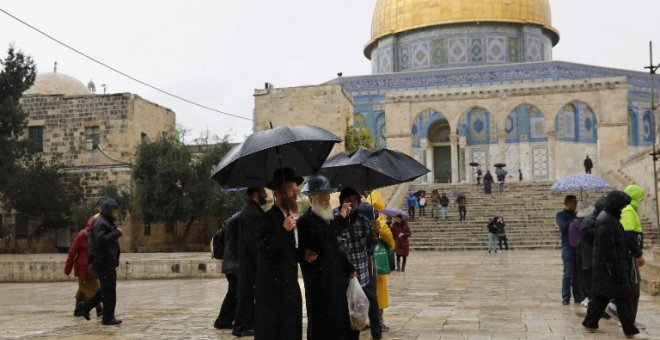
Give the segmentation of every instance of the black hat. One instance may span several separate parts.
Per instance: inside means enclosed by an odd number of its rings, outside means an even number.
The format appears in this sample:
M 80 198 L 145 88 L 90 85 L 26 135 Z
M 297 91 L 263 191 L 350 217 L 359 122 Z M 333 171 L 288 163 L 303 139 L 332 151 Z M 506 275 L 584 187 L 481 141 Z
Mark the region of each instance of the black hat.
M 326 176 L 320 175 L 315 175 L 308 178 L 304 186 L 303 185 L 302 193 L 308 194 L 323 193 L 328 193 L 337 192 L 336 188 L 332 188 L 329 181 Z
M 340 203 L 343 203 L 345 199 L 351 196 L 357 196 L 358 198 L 360 197 L 360 193 L 355 189 L 350 187 L 346 187 L 341 190 L 339 198 Z
M 273 174 L 273 179 L 265 186 L 270 189 L 274 190 L 278 187 L 285 182 L 294 182 L 299 186 L 303 181 L 303 177 L 296 176 L 294 172 L 291 168 L 286 167 L 282 169 L 277 169 Z

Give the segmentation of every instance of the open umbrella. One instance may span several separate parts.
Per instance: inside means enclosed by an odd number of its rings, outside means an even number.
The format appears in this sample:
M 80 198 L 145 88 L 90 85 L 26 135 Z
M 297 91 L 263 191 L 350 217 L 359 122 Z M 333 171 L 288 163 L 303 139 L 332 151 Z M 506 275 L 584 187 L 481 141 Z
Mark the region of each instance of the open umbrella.
M 401 209 L 392 207 L 386 207 L 379 212 L 385 216 L 394 217 L 401 215 L 403 219 L 407 220 L 410 218 L 409 217 L 408 213 L 407 213 Z
M 479 163 L 475 162 L 470 162 L 469 165 L 473 167 L 479 166 Z
M 497 163 L 493 166 L 496 168 L 499 168 L 506 167 L 506 164 L 504 163 Z
M 273 179 L 275 171 L 284 167 L 292 169 L 296 176 L 306 176 L 317 172 L 326 159 L 335 143 L 341 142 L 340 138 L 324 129 L 314 126 L 301 125 L 303 126 L 279 126 L 269 130 L 254 133 L 247 137 L 245 141 L 228 152 L 213 170 L 211 176 L 221 185 L 226 188 L 249 187 L 263 187 Z
M 325 162 L 319 172 L 330 180 L 333 186 L 340 188 L 350 187 L 360 190 L 370 190 L 411 181 L 431 171 L 406 154 L 388 149 L 381 149 L 373 151 L 359 147 L 352 155 L 341 153 L 332 157 Z
M 574 174 L 564 177 L 555 182 L 551 187 L 551 191 L 556 193 L 563 192 L 580 192 L 580 200 L 582 200 L 582 192 L 588 192 L 614 190 L 613 186 L 601 177 L 596 175 L 581 173 Z

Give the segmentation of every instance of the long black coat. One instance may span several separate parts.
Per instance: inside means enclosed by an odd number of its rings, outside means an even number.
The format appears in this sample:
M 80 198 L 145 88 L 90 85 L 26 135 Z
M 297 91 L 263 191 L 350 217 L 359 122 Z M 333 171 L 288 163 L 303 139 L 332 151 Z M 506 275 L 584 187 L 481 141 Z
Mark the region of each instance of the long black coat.
M 299 236 L 300 265 L 304 281 L 308 324 L 307 339 L 317 340 L 321 339 L 336 340 L 347 339 L 347 335 L 350 330 L 350 323 L 348 317 L 348 308 L 346 296 L 346 283 L 354 269 L 344 253 L 339 250 L 337 238 L 341 227 L 345 225 L 345 219 L 338 215 L 329 223 L 319 217 L 309 209 L 299 218 L 297 225 Z M 311 263 L 304 260 L 304 249 L 310 249 L 318 255 L 317 259 Z
M 241 211 L 239 223 L 238 234 L 239 239 L 238 243 L 239 275 L 239 282 L 241 276 L 253 283 L 257 269 L 257 264 L 258 244 L 260 236 L 264 230 L 266 221 L 264 212 L 258 204 L 249 199 L 246 205 Z
M 483 181 L 485 192 L 486 194 L 490 194 L 492 189 L 491 190 L 491 186 L 493 182 L 493 178 L 489 171 L 488 171 L 484 177 Z
M 266 222 L 263 233 L 259 236 L 257 273 L 256 280 L 256 304 L 255 308 L 256 340 L 290 340 L 302 338 L 302 300 L 300 288 L 297 281 L 298 271 L 298 255 L 295 245 L 294 231 L 288 232 L 283 228 L 285 216 L 278 206 L 274 207 L 265 213 Z
M 112 211 L 119 208 L 115 200 L 109 199 L 104 201 L 101 207 L 100 216 L 96 219 L 92 225 L 88 239 L 88 251 L 89 255 L 88 260 L 90 264 L 106 268 L 114 268 L 118 266 L 119 262 L 120 252 L 119 239 L 122 235 L 119 231 L 112 215 Z
M 593 254 L 593 273 L 592 290 L 594 294 L 606 297 L 627 297 L 632 295 L 630 276 L 629 275 L 632 263 L 632 259 L 629 254 L 631 248 L 629 244 L 630 239 L 627 237 L 623 228 L 619 221 L 621 215 L 604 209 L 598 216 L 596 220 L 596 230 L 594 239 Z
M 222 273 L 234 274 L 238 275 L 239 261 L 238 247 L 240 226 L 239 228 L 240 220 L 240 212 L 237 212 L 226 221 L 224 228 L 224 236 L 223 240 L 224 244 L 224 249 L 221 270 Z

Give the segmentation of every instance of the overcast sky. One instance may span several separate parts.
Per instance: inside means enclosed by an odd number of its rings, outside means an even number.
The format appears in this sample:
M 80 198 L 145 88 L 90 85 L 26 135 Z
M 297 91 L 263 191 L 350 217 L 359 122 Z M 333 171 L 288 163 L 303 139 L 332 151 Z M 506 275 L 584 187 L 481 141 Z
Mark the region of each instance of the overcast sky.
M 217 109 L 248 118 L 252 117 L 254 89 L 268 82 L 280 87 L 317 84 L 333 79 L 340 70 L 345 76 L 370 74 L 370 62 L 363 56 L 363 47 L 370 37 L 371 19 L 376 0 L 247 0 L 140 0 L 91 1 L 87 0 L 0 0 L 0 8 L 35 26 L 62 41 L 132 76 L 183 97 Z M 561 39 L 553 51 L 554 60 L 558 60 L 642 71 L 649 64 L 648 41 L 656 43 L 656 64 L 660 62 L 660 0 L 550 0 L 554 27 L 560 31 Z M 196 107 L 165 95 L 123 77 L 65 48 L 0 12 L 0 56 L 4 59 L 6 48 L 12 43 L 35 59 L 39 72 L 52 72 L 54 62 L 58 61 L 58 72 L 73 76 L 86 84 L 91 79 L 97 84 L 97 92 L 102 92 L 101 84 L 107 84 L 108 93 L 130 92 L 176 111 L 178 124 L 190 130 L 187 141 L 206 131 L 219 136 L 229 135 L 233 141 L 240 141 L 251 132 L 253 123 Z

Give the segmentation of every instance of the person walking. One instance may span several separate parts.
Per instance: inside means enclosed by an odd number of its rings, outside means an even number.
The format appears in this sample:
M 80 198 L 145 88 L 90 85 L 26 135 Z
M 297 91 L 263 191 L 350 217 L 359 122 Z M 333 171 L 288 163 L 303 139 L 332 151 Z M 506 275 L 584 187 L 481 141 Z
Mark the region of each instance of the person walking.
M 508 240 L 505 228 L 506 226 L 503 217 L 500 217 L 496 223 L 496 227 L 497 231 L 496 233 L 499 245 L 499 251 L 503 251 L 502 243 L 504 243 L 505 249 L 503 249 L 507 252 L 509 251 Z
M 232 329 L 235 319 L 237 303 L 238 269 L 239 265 L 238 254 L 238 250 L 240 211 L 233 215 L 225 222 L 223 236 L 224 249 L 221 267 L 221 271 L 226 277 L 228 284 L 227 291 L 221 305 L 220 311 L 214 323 L 214 328 L 219 329 Z
M 556 214 L 556 222 L 561 233 L 561 252 L 563 267 L 562 286 L 561 290 L 562 298 L 562 304 L 566 305 L 570 304 L 571 292 L 575 302 L 580 304 L 584 297 L 582 292 L 575 271 L 578 269 L 573 265 L 576 254 L 569 242 L 569 237 L 568 233 L 570 224 L 576 217 L 577 199 L 574 195 L 567 195 L 564 200 L 564 209 Z
M 394 216 L 394 222 L 392 228 L 392 233 L 393 233 L 396 245 L 396 271 L 404 272 L 405 270 L 407 258 L 409 254 L 409 239 L 412 234 L 409 227 L 401 215 Z
M 232 334 L 238 337 L 247 336 L 253 336 L 255 328 L 254 320 L 255 298 L 255 289 L 257 268 L 258 246 L 259 238 L 261 234 L 265 229 L 266 222 L 263 207 L 267 201 L 267 195 L 264 188 L 260 187 L 256 188 L 248 188 L 247 193 L 247 202 L 241 211 L 238 231 L 238 265 L 237 303 L 235 319 L 232 330 Z
M 497 253 L 497 223 L 499 219 L 499 216 L 495 216 L 488 224 L 487 226 L 488 234 L 488 253 Z
M 434 218 L 439 219 L 440 217 L 440 195 L 437 189 L 433 189 L 431 193 L 430 199 L 431 209 L 431 218 Z
M 443 192 L 439 202 L 441 202 L 440 203 L 442 210 L 442 216 L 445 221 L 448 217 L 449 203 L 450 203 L 449 199 L 446 194 L 446 193 Z
M 624 192 L 614 190 L 607 195 L 607 202 L 603 212 L 597 217 L 593 254 L 593 279 L 592 286 L 593 300 L 590 304 L 585 318 L 582 323 L 587 332 L 597 332 L 598 324 L 611 298 L 615 300 L 624 334 L 630 339 L 648 339 L 647 334 L 642 334 L 634 324 L 633 297 L 633 289 L 631 283 L 631 274 L 632 266 L 640 267 L 644 265 L 644 260 L 642 252 L 626 234 L 620 222 L 621 212 L 631 201 L 630 197 Z
M 631 198 L 631 202 L 622 211 L 620 221 L 628 238 L 632 240 L 631 246 L 633 253 L 640 253 L 643 251 L 644 237 L 641 221 L 638 212 L 639 204 L 644 199 L 645 191 L 640 185 L 633 184 L 626 187 L 623 191 Z M 632 266 L 631 273 L 631 279 L 633 291 L 632 302 L 633 315 L 637 328 L 646 328 L 640 323 L 636 322 L 636 318 L 638 309 L 640 294 L 640 286 L 641 278 L 638 266 Z M 609 314 L 616 314 L 611 312 L 618 310 L 611 305 L 608 305 Z
M 309 177 L 301 192 L 309 197 L 310 207 L 297 221 L 300 265 L 305 288 L 305 299 L 307 314 L 307 339 L 313 340 L 328 339 L 351 339 L 359 337 L 359 331 L 351 330 L 346 295 L 347 282 L 355 273 L 355 269 L 344 253 L 340 251 L 337 239 L 340 229 L 344 227 L 349 214 L 350 204 L 346 203 L 341 206 L 337 215 L 333 215 L 333 210 L 330 204 L 330 193 L 337 191 L 330 186 L 328 179 L 321 175 Z
M 481 181 L 483 173 L 479 166 L 476 172 L 477 185 L 481 185 Z
M 496 176 L 498 181 L 500 194 L 501 193 L 502 193 L 504 189 L 504 184 L 506 177 L 507 173 L 508 172 L 501 168 L 498 168 L 496 171 Z
M 581 267 L 581 273 L 580 277 L 585 298 L 583 302 L 583 306 L 588 306 L 588 303 L 593 300 L 593 296 L 591 287 L 593 274 L 592 272 L 593 252 L 593 246 L 595 234 L 596 222 L 596 218 L 604 208 L 606 204 L 606 197 L 601 197 L 596 201 L 592 214 L 585 217 L 582 222 L 580 230 L 581 235 L 578 253 L 581 258 L 580 269 Z
M 518 177 L 520 182 L 523 181 L 523 174 L 520 168 L 518 171 Z
M 421 191 L 419 194 L 419 200 L 418 202 L 420 214 L 419 215 L 421 219 L 424 219 L 425 217 L 425 208 L 427 204 L 426 196 L 426 192 L 425 191 Z
M 93 297 L 101 287 L 97 276 L 89 270 L 88 253 L 88 239 L 92 224 L 99 215 L 97 214 L 89 217 L 84 228 L 77 233 L 69 249 L 64 271 L 65 275 L 70 276 L 72 269 L 74 274 L 78 279 L 78 289 L 75 296 L 76 302 L 74 310 L 74 316 L 83 316 L 81 313 L 81 305 L 85 300 Z M 95 306 L 97 317 L 99 317 L 103 314 L 102 304 Z
M 484 190 L 485 194 L 491 194 L 492 189 L 493 177 L 489 170 L 488 169 L 486 173 L 484 176 Z
M 92 298 L 84 301 L 81 305 L 81 314 L 86 320 L 90 320 L 89 314 L 90 310 L 96 307 L 99 303 L 103 303 L 102 325 L 120 325 L 122 321 L 115 318 L 116 296 L 116 282 L 117 278 L 116 269 L 119 264 L 120 251 L 119 240 L 123 233 L 122 228 L 116 222 L 120 215 L 120 211 L 117 202 L 113 199 L 105 199 L 101 205 L 100 214 L 93 223 L 90 232 L 88 240 L 88 249 L 89 261 L 92 265 L 92 269 L 99 279 L 100 283 L 100 288 Z
M 298 185 L 302 183 L 303 178 L 296 175 L 291 168 L 284 168 L 275 171 L 267 187 L 272 190 L 275 198 L 275 204 L 264 215 L 266 222 L 257 244 L 258 249 L 255 297 L 255 340 L 269 340 L 302 339 L 302 299 L 301 292 L 298 282 L 298 259 L 297 242 L 295 234 L 296 221 L 293 215 L 298 213 L 297 197 Z
M 588 154 L 586 157 L 583 163 L 585 169 L 585 173 L 590 174 L 593 167 L 593 163 Z
M 459 220 L 463 222 L 466 218 L 466 206 L 467 204 L 465 195 L 460 193 L 456 199 L 456 203 L 458 207 L 459 213 Z
M 417 207 L 418 203 L 417 199 L 414 192 L 410 191 L 408 195 L 406 202 L 407 202 L 408 212 L 411 221 L 414 221 L 415 217 L 415 211 Z

